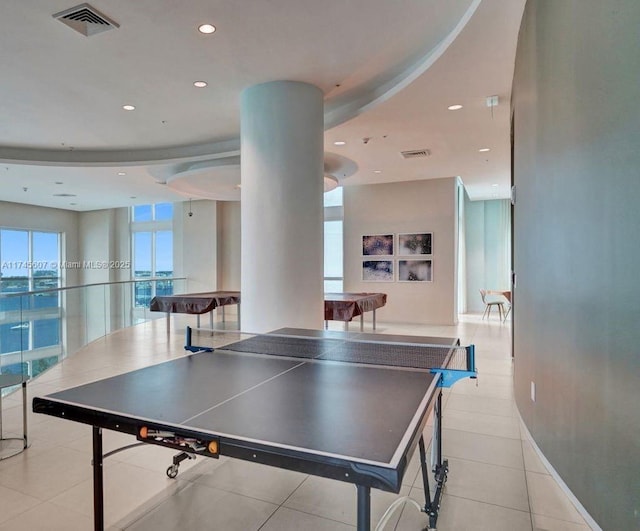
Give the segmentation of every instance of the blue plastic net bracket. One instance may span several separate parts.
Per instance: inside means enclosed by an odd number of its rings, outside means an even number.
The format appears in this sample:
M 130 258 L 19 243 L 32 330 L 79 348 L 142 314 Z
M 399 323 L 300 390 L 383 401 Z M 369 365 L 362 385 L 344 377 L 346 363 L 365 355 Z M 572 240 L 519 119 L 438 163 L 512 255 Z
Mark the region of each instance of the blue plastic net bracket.
M 449 388 L 458 381 L 464 378 L 470 378 L 474 379 L 477 378 L 477 371 L 475 367 L 475 345 L 470 345 L 465 347 L 467 354 L 467 370 L 446 369 L 438 368 L 431 369 L 431 374 L 439 374 L 440 376 L 438 387 Z

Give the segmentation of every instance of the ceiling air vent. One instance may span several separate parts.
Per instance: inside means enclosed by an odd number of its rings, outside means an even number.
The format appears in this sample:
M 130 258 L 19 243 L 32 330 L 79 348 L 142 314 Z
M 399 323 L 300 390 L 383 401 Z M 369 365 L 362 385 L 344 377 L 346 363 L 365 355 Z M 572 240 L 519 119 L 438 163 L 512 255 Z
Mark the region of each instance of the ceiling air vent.
M 430 156 L 431 152 L 427 149 L 423 149 L 419 150 L 403 151 L 401 153 L 402 157 L 406 159 L 419 158 L 424 158 Z
M 86 36 L 91 36 L 114 28 L 118 28 L 119 24 L 109 18 L 87 3 L 59 12 L 53 15 L 53 17 L 63 23 L 82 34 Z

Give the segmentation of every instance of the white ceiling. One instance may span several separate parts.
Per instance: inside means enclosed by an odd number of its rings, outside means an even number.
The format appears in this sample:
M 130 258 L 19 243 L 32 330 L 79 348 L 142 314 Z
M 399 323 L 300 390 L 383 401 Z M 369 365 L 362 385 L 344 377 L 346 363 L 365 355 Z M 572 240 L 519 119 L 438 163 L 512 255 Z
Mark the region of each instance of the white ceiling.
M 244 88 L 266 81 L 286 79 L 313 83 L 325 93 L 325 171 L 347 185 L 460 176 L 473 200 L 509 196 L 509 100 L 517 34 L 525 0 L 260 0 L 231 2 L 218 0 L 93 0 L 89 3 L 120 26 L 87 38 L 51 16 L 77 5 L 73 0 L 14 0 L 3 5 L 0 34 L 0 200 L 83 211 L 136 204 L 197 198 L 239 199 L 239 94 Z M 429 149 L 429 157 L 405 160 L 400 151 Z M 201 35 L 196 28 L 207 21 L 218 28 L 212 35 Z M 498 107 L 486 107 L 487 96 L 498 95 Z M 206 80 L 207 88 L 194 88 L 193 81 Z M 446 110 L 451 104 L 463 104 L 461 111 Z M 124 104 L 136 105 L 134 112 L 121 109 Z

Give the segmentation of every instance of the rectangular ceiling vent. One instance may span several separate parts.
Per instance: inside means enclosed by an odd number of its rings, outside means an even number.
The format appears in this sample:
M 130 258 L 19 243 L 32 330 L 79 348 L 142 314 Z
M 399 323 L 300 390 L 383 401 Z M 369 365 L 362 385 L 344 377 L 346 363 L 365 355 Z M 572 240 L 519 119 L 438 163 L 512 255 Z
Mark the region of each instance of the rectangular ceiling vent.
M 426 149 L 422 149 L 420 150 L 402 151 L 401 153 L 402 157 L 406 159 L 421 158 L 429 157 L 431 153 L 430 150 Z
M 82 4 L 60 12 L 53 15 L 53 17 L 63 23 L 82 34 L 86 36 L 91 36 L 115 28 L 119 28 L 119 24 L 109 18 L 87 3 Z

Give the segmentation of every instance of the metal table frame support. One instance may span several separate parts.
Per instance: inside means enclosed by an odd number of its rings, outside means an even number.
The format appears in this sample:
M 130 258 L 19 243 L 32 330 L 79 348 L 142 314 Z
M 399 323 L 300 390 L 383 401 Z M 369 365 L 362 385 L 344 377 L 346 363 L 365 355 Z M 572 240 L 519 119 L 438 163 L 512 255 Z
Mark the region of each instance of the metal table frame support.
M 0 455 L 0 461 L 17 455 L 29 447 L 28 439 L 27 403 L 27 382 L 25 380 L 21 382 L 22 392 L 23 414 L 23 438 L 22 436 L 23 445 L 20 449 L 9 453 L 5 456 Z M 4 438 L 3 435 L 2 410 L 2 395 L 1 391 L 2 387 L 0 387 L 0 446 L 2 441 L 19 440 L 18 438 Z
M 441 429 L 442 415 L 442 393 L 439 392 L 435 406 L 432 445 L 432 453 L 431 470 L 434 474 L 435 486 L 435 491 L 432 499 L 431 496 L 428 476 L 429 472 L 427 465 L 425 445 L 422 435 L 419 440 L 419 445 L 420 461 L 425 497 L 425 505 L 423 510 L 429 517 L 429 529 L 436 529 L 436 525 L 439 511 L 442 492 L 447 479 L 448 469 L 448 461 L 442 459 L 442 442 L 441 437 L 442 433 Z
M 376 308 L 372 310 L 372 328 L 375 332 L 376 328 Z M 360 314 L 360 331 L 363 332 L 364 330 L 364 312 Z M 344 321 L 344 331 L 349 331 L 349 321 Z M 325 329 L 328 329 L 328 321 L 330 320 L 325 319 Z
M 102 428 L 93 425 L 93 457 L 92 461 L 93 471 L 94 510 L 94 531 L 104 531 L 104 525 L 103 478 L 103 453 Z
M 370 509 L 371 502 L 370 497 L 370 487 L 361 485 L 357 485 L 357 531 L 370 531 L 371 510 Z
M 167 333 L 170 333 L 171 327 L 171 316 L 172 312 L 168 311 L 170 312 L 166 312 L 166 325 Z M 210 329 L 214 330 L 214 314 L 215 308 L 209 312 L 209 321 Z M 240 304 L 239 302 L 236 304 L 237 308 L 237 314 L 238 330 L 241 330 L 240 311 Z M 225 304 L 217 307 L 221 309 L 222 313 L 222 321 L 223 325 L 226 323 Z M 197 318 L 197 328 L 200 328 L 201 324 L 200 318 L 202 314 L 196 314 Z M 375 328 L 375 311 L 374 313 L 374 330 Z M 361 331 L 362 329 L 362 323 L 361 325 Z

